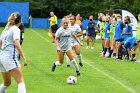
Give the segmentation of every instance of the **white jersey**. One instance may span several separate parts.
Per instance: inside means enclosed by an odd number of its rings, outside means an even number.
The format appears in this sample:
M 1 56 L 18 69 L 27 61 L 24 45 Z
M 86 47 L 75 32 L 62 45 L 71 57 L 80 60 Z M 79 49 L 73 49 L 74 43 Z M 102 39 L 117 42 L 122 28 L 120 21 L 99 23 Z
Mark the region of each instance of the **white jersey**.
M 64 52 L 68 50 L 71 46 L 70 38 L 72 37 L 72 31 L 68 26 L 68 29 L 64 29 L 63 27 L 60 27 L 57 31 L 55 35 L 55 37 L 59 38 L 58 39 L 58 43 L 62 51 L 64 51 Z
M 77 24 L 73 24 L 75 25 L 69 25 L 69 26 L 72 30 L 75 36 L 78 32 L 81 32 L 81 29 L 79 25 Z M 73 38 L 71 38 L 72 47 L 73 46 L 77 44 L 79 43 Z
M 2 64 L 3 68 L 4 66 L 5 71 L 8 71 L 9 70 L 20 66 L 17 60 L 17 49 L 16 49 L 14 41 L 17 39 L 20 40 L 20 29 L 18 27 L 14 26 L 11 27 L 7 30 L 3 30 L 2 34 L 1 35 L 0 39 L 2 42 L 2 49 L 0 53 L 0 69 Z

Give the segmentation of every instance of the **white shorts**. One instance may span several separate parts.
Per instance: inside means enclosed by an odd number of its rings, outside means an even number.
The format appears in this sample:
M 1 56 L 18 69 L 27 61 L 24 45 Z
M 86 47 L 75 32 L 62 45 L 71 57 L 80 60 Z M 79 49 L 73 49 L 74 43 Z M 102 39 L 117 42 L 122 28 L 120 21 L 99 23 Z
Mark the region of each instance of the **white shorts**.
M 69 47 L 65 50 L 61 50 L 61 51 L 66 53 L 67 51 L 72 50 L 71 46 Z
M 10 57 L 12 58 L 6 57 L 2 55 L 0 58 L 0 72 L 8 72 L 8 71 L 13 69 L 16 68 L 20 67 L 19 61 L 17 59 L 17 58 L 12 57 L 14 58 Z
M 77 41 L 73 40 L 71 42 L 71 47 L 72 47 L 79 44 Z

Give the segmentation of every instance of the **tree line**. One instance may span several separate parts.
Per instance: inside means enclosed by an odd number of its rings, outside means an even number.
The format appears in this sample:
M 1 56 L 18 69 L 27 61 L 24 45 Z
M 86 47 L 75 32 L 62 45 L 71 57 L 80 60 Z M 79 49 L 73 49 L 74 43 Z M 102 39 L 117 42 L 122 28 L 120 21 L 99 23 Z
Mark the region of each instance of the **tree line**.
M 89 15 L 93 15 L 95 20 L 97 17 L 98 13 L 110 10 L 118 9 L 122 9 L 130 11 L 132 13 L 137 17 L 138 13 L 140 13 L 140 0 L 0 0 L 2 1 L 19 2 L 30 2 L 30 14 L 35 18 L 45 18 L 50 16 L 49 13 L 50 11 L 54 11 L 58 18 L 62 18 L 62 17 L 71 13 L 75 15 L 79 14 L 85 19 L 87 19 Z

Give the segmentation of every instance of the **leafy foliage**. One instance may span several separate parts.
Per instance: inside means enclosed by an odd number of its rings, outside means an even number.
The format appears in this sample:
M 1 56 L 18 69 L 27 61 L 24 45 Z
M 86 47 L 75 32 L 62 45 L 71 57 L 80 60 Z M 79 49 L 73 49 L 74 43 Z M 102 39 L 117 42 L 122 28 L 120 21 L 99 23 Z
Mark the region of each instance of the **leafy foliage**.
M 61 18 L 66 15 L 70 13 L 77 15 L 79 12 L 83 18 L 87 19 L 89 15 L 93 15 L 97 20 L 97 14 L 101 12 L 103 12 L 107 10 L 119 9 L 123 9 L 127 10 L 131 12 L 136 16 L 137 16 L 140 11 L 140 0 L 1 0 L 1 1 L 22 2 L 30 2 L 30 12 L 33 17 L 47 17 L 51 16 L 49 14 L 50 11 L 54 11 L 58 18 Z

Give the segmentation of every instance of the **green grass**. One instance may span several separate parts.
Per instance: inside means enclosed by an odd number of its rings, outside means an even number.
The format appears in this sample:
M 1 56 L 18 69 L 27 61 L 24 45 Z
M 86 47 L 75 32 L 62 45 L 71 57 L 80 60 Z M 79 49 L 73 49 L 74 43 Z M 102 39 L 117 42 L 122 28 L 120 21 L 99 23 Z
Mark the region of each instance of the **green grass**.
M 139 72 L 140 65 L 139 63 L 129 62 L 124 62 L 118 61 L 114 59 L 111 59 L 100 57 L 101 46 L 101 42 L 100 41 L 96 41 L 94 50 L 88 49 L 87 51 L 85 42 L 83 41 L 84 45 L 81 49 L 83 60 L 84 67 L 79 67 L 81 72 L 81 76 L 77 77 L 75 71 L 73 68 L 72 63 L 70 68 L 66 68 L 66 63 L 64 62 L 63 66 L 59 67 L 57 67 L 55 72 L 51 72 L 52 63 L 57 60 L 56 48 L 54 44 L 52 42 L 51 44 L 51 39 L 49 38 L 47 33 L 48 29 L 34 29 L 32 30 L 28 28 L 29 29 L 25 29 L 25 37 L 23 45 L 23 49 L 29 64 L 27 68 L 22 66 L 22 68 L 26 84 L 27 89 L 27 93 L 139 93 L 140 91 L 140 76 Z M 72 75 L 76 76 L 78 81 L 76 85 L 68 85 L 66 81 L 67 77 L 69 76 Z M 11 86 L 7 89 L 6 93 L 17 93 L 17 85 L 14 79 L 12 82 Z M 137 59 L 140 55 L 138 51 L 137 50 Z M 0 75 L 0 82 L 2 82 L 2 79 Z M 135 92 L 130 91 L 130 90 L 134 90 Z M 23 65 L 21 60 L 21 65 Z

